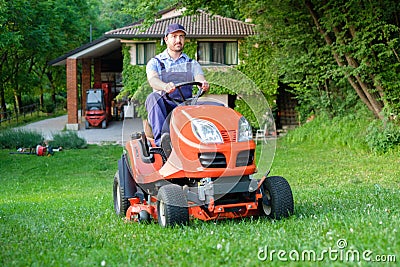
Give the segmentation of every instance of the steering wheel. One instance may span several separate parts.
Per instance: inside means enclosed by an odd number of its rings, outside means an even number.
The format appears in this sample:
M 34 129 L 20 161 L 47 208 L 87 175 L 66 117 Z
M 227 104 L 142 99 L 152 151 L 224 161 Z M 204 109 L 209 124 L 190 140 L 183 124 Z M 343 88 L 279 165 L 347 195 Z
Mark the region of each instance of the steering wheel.
M 198 92 L 194 97 L 186 98 L 185 97 L 181 89 L 181 87 L 185 86 L 196 85 L 201 87 L 202 85 L 202 83 L 197 81 L 191 81 L 187 82 L 184 82 L 176 84 L 175 86 L 179 93 L 181 97 L 180 99 L 178 98 L 172 98 L 169 93 L 165 93 L 166 98 L 171 101 L 175 103 L 176 105 L 180 105 L 182 103 L 191 101 L 190 102 L 191 106 L 192 105 L 196 104 L 198 98 L 204 94 L 205 92 L 200 88 Z

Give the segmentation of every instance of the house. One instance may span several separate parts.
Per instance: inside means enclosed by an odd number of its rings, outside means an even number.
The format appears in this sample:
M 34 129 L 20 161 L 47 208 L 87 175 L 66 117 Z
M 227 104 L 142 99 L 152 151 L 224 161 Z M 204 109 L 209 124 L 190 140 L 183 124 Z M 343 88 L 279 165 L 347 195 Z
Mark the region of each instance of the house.
M 162 17 L 154 22 L 149 28 L 143 29 L 140 23 L 134 23 L 128 26 L 107 32 L 100 38 L 49 62 L 51 66 L 66 65 L 67 79 L 67 100 L 68 118 L 67 129 L 79 130 L 78 111 L 79 103 L 81 103 L 83 111 L 86 100 L 85 91 L 92 86 L 91 81 L 98 83 L 106 82 L 111 84 L 114 94 L 119 92 L 123 86 L 122 81 L 123 60 L 122 47 L 129 47 L 130 65 L 141 65 L 145 66 L 148 60 L 156 55 L 156 48 L 163 38 L 166 27 L 172 23 L 178 23 L 184 26 L 188 33 L 186 37 L 187 41 L 196 44 L 195 58 L 201 64 L 206 65 L 210 62 L 215 62 L 227 65 L 235 65 L 240 64 L 239 52 L 241 40 L 255 33 L 255 25 L 241 21 L 215 15 L 211 15 L 203 11 L 191 16 L 182 16 L 182 10 L 172 9 L 161 12 Z M 81 93 L 78 92 L 79 88 L 78 84 L 79 79 L 81 82 Z M 81 73 L 79 78 L 79 63 L 81 67 Z M 94 77 L 91 76 L 93 66 Z M 79 94 L 83 97 L 78 99 Z

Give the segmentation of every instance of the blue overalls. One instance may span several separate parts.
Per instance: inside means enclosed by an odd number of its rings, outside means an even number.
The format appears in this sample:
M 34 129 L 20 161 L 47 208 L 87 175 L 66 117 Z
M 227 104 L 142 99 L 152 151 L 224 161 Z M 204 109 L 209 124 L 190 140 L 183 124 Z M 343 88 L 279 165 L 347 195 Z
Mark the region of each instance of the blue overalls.
M 160 141 L 162 133 L 169 132 L 169 121 L 168 116 L 170 113 L 177 105 L 173 102 L 167 99 L 164 95 L 163 91 L 161 96 L 160 92 L 155 91 L 148 95 L 145 104 L 148 114 L 148 120 L 153 132 L 155 142 L 157 146 L 160 146 Z M 166 70 L 163 62 L 156 57 L 155 58 L 161 66 L 161 76 L 160 78 L 162 81 L 167 83 L 172 82 L 176 84 L 184 82 L 193 81 L 194 77 L 191 66 L 191 59 L 179 66 L 179 71 L 170 70 Z M 186 100 L 187 99 L 192 97 L 192 86 L 185 86 L 180 88 Z M 177 90 L 170 94 L 170 98 L 181 99 L 180 92 Z

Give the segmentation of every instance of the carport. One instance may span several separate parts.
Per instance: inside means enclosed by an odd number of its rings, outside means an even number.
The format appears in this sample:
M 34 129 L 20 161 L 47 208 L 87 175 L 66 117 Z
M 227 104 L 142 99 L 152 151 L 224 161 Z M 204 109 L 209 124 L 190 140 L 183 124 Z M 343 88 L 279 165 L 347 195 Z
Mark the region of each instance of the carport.
M 86 90 L 92 88 L 93 84 L 105 82 L 117 82 L 109 77 L 101 77 L 105 73 L 122 73 L 122 59 L 121 44 L 119 39 L 107 38 L 102 37 L 90 43 L 80 47 L 60 57 L 49 62 L 50 66 L 59 66 L 66 65 L 67 95 L 67 103 L 68 117 L 66 129 L 71 130 L 79 130 L 79 122 L 78 111 L 80 102 L 82 110 L 85 110 L 86 96 Z

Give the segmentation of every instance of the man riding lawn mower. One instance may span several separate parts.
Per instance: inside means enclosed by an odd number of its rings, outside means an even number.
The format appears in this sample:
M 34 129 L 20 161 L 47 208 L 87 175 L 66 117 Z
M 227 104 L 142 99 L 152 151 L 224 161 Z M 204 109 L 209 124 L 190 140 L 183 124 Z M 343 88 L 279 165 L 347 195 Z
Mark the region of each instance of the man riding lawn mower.
M 166 155 L 163 148 L 156 145 L 153 139 L 147 138 L 144 133 L 136 134 L 133 139 L 127 142 L 122 156 L 118 163 L 118 169 L 114 178 L 114 208 L 118 215 L 125 216 L 127 220 L 142 221 L 157 220 L 162 227 L 188 223 L 190 219 L 196 218 L 204 221 L 228 218 L 240 218 L 261 215 L 276 219 L 286 217 L 293 213 L 294 206 L 292 193 L 289 184 L 283 177 L 277 176 L 268 177 L 268 172 L 260 179 L 256 179 L 257 169 L 255 162 L 257 148 L 252 136 L 252 130 L 250 124 L 241 114 L 226 106 L 197 103 L 202 91 L 201 89 L 195 97 L 187 99 L 169 98 L 178 104 L 172 112 L 169 121 L 170 156 Z M 193 85 L 201 86 L 200 81 L 176 84 L 177 90 L 184 86 Z M 170 96 L 165 94 L 166 99 Z
M 293 213 L 293 199 L 290 186 L 284 178 L 277 176 L 267 177 L 268 172 L 257 180 L 256 155 L 267 154 L 257 147 L 252 137 L 252 129 L 249 122 L 239 112 L 220 104 L 205 102 L 201 103 L 197 100 L 209 87 L 199 63 L 182 52 L 186 34 L 185 28 L 178 24 L 172 24 L 167 27 L 164 38 L 167 49 L 149 61 L 146 68 L 148 81 L 153 90 L 146 99 L 146 106 L 149 122 L 152 127 L 154 139 L 148 139 L 144 133 L 134 135 L 134 139 L 127 142 L 114 179 L 114 206 L 116 213 L 134 221 L 149 221 L 155 218 L 163 227 L 178 224 L 186 224 L 191 217 L 206 221 L 227 218 L 239 218 L 263 214 L 276 219 L 288 216 Z M 228 85 L 233 85 L 236 78 L 238 84 L 244 83 L 238 74 L 230 78 L 227 69 L 221 68 L 222 72 L 221 80 L 228 78 Z M 192 85 L 199 86 L 198 94 L 192 98 Z M 256 98 L 259 105 L 264 97 Z M 243 87 L 248 92 L 253 90 Z M 267 113 L 260 113 L 264 118 Z

